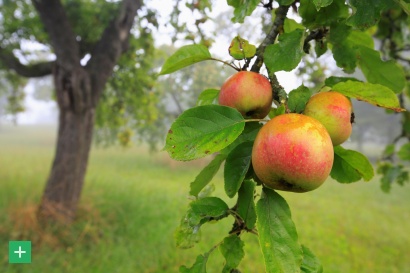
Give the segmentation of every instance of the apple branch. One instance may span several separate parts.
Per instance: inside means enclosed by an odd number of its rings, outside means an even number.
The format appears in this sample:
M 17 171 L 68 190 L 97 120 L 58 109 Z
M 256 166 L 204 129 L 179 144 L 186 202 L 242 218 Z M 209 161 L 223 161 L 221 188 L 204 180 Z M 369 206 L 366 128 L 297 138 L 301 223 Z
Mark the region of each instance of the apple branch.
M 263 41 L 258 48 L 256 54 L 257 58 L 252 67 L 251 71 L 255 72 L 259 72 L 263 64 L 264 58 L 263 59 L 264 52 L 267 46 L 275 43 L 277 37 L 283 30 L 284 21 L 290 6 L 280 6 L 275 12 L 276 17 L 269 32 Z M 278 101 L 280 103 L 284 103 L 286 100 L 286 95 L 284 99 L 282 94 L 285 93 L 284 89 L 279 83 L 275 74 L 268 71 L 269 77 L 271 84 L 273 92 L 273 97 L 274 101 Z M 250 64 L 246 62 L 244 70 Z
M 275 12 L 276 17 L 269 32 L 263 41 L 258 48 L 256 52 L 257 59 L 256 60 L 251 69 L 251 71 L 255 72 L 259 72 L 263 64 L 263 57 L 265 49 L 267 46 L 274 43 L 278 35 L 283 29 L 283 24 L 290 6 L 280 6 Z M 246 66 L 248 65 L 247 63 Z
M 305 39 L 303 48 L 306 54 L 307 53 L 308 55 L 309 51 L 309 42 L 313 40 L 318 41 L 322 40 L 327 34 L 329 30 L 325 28 L 320 28 L 310 32 L 309 34 Z

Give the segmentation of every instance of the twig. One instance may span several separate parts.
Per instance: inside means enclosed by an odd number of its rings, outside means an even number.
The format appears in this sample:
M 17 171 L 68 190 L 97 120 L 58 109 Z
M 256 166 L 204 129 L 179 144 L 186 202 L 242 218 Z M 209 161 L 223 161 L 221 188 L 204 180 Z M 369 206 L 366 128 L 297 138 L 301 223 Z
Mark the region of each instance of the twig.
M 238 71 L 242 70 L 241 69 L 237 67 L 233 64 L 227 62 L 216 58 L 211 58 L 208 60 L 212 60 L 220 62 L 228 66 L 229 66 L 234 69 Z
M 273 0 L 269 0 L 268 3 L 265 3 L 261 1 L 262 6 L 268 10 L 272 10 L 273 8 L 272 3 L 273 5 Z
M 304 41 L 304 45 L 303 48 L 306 54 L 307 53 L 308 55 L 309 51 L 309 42 L 313 40 L 319 41 L 325 37 L 327 35 L 328 29 L 324 28 L 319 28 L 321 29 L 318 29 L 311 31 Z

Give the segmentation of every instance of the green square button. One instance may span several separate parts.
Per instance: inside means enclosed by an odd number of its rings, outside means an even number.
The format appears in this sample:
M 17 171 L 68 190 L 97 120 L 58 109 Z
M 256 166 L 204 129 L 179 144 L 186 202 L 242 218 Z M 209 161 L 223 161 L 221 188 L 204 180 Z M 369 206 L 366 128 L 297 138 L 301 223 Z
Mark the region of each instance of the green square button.
M 9 263 L 31 263 L 31 241 L 9 241 Z

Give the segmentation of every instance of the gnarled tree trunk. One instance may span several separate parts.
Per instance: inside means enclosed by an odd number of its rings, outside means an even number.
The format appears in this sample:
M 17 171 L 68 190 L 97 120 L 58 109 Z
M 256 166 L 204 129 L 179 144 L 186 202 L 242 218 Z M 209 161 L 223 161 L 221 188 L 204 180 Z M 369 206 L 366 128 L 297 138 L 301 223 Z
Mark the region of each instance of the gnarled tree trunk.
M 95 112 L 95 106 L 92 99 L 93 91 L 92 93 L 89 76 L 82 67 L 78 67 L 69 73 L 63 72 L 65 70 L 57 68 L 54 73 L 55 84 L 57 91 L 57 100 L 59 108 L 59 124 L 55 156 L 52 167 L 51 172 L 47 181 L 39 211 L 41 218 L 54 219 L 64 222 L 68 222 L 72 220 L 75 214 L 82 190 L 87 167 L 88 158 L 91 146 Z

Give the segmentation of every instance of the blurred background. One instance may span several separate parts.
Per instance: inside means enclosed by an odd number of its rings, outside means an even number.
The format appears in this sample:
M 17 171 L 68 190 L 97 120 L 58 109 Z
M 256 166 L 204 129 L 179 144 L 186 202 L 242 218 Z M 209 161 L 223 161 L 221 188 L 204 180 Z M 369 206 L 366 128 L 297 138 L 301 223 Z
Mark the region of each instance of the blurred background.
M 263 40 L 264 34 L 271 21 L 271 14 L 261 7 L 243 24 L 233 24 L 230 20 L 234 11 L 223 1 L 156 1 L 146 2 L 139 10 L 131 34 L 129 55 L 119 59 L 112 76 L 108 81 L 96 112 L 96 122 L 85 181 L 75 220 L 71 225 L 62 224 L 42 225 L 37 218 L 37 210 L 51 169 L 56 146 L 59 110 L 56 101 L 56 92 L 52 76 L 31 78 L 18 75 L 6 67 L 4 59 L 0 58 L 0 272 L 177 272 L 180 265 L 191 265 L 198 255 L 207 251 L 228 233 L 232 224 L 231 218 L 216 224 L 206 224 L 202 229 L 202 240 L 193 250 L 176 249 L 173 235 L 189 203 L 189 184 L 210 160 L 209 158 L 187 162 L 178 162 L 170 159 L 166 152 L 162 151 L 166 133 L 173 120 L 186 109 L 194 106 L 200 93 L 207 88 L 219 89 L 223 82 L 235 72 L 230 67 L 208 61 L 197 64 L 172 74 L 158 77 L 158 73 L 166 58 L 183 45 L 195 42 L 208 45 L 213 56 L 229 61 L 228 46 L 236 34 L 257 45 Z M 407 249 L 410 244 L 410 189 L 408 185 L 391 184 L 395 177 L 382 183 L 381 176 L 377 175 L 372 181 L 340 184 L 330 179 L 318 190 L 304 194 L 281 193 L 289 203 L 301 242 L 309 247 L 322 262 L 326 272 L 360 273 L 375 272 L 410 272 L 410 255 Z M 30 1 L 0 1 L 1 57 L 7 47 L 22 64 L 29 65 L 39 61 L 53 61 L 56 57 L 46 38 L 42 37 L 44 30 Z M 356 117 L 351 138 L 343 146 L 363 153 L 376 165 L 383 157 L 386 145 L 406 143 L 400 137 L 406 120 L 403 116 L 354 100 L 353 104 Z M 95 42 L 113 15 L 110 11 L 120 5 L 115 1 L 68 1 L 62 1 L 78 36 L 85 41 Z M 277 73 L 279 82 L 288 93 L 302 84 L 316 91 L 320 89 L 329 75 L 346 75 L 335 63 L 331 55 L 326 53 L 319 58 L 313 54 L 307 55 L 294 71 Z M 262 256 L 256 236 L 245 233 L 245 257 L 239 268 L 244 272 L 264 272 Z M 31 240 L 33 245 L 32 263 L 28 265 L 9 264 L 7 243 L 12 240 Z M 220 272 L 224 262 L 223 257 L 215 251 L 208 262 L 208 272 Z M 212 181 L 215 186 L 214 195 L 224 198 L 222 171 Z M 86 52 L 81 61 L 84 66 L 92 56 Z M 359 70 L 349 76 L 364 79 Z M 383 41 L 375 39 L 376 46 L 383 46 Z M 298 20 L 295 11 L 289 15 Z M 399 171 L 408 169 L 405 163 Z M 224 200 L 230 205 L 236 200 Z

